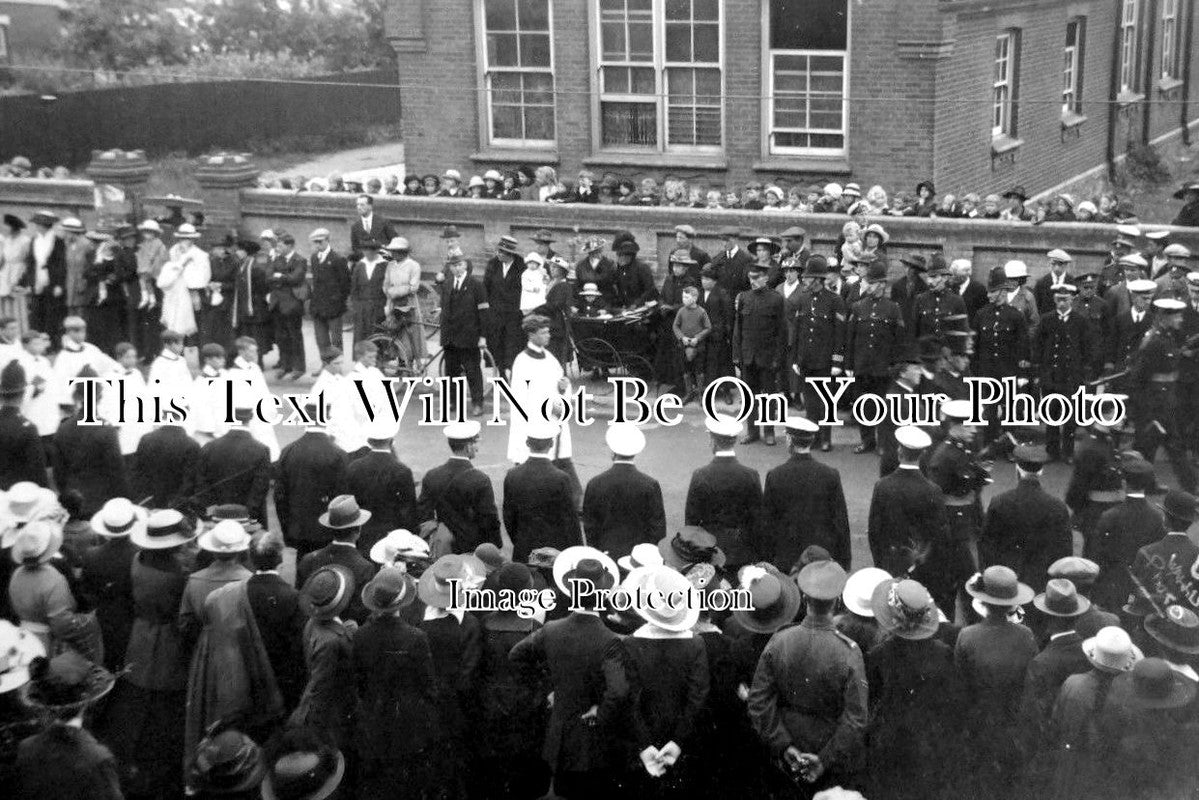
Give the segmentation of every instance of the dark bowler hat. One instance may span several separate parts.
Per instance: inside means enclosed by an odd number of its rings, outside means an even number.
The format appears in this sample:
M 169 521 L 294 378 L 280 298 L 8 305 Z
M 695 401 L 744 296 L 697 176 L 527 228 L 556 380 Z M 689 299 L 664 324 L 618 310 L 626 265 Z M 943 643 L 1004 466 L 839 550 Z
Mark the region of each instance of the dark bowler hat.
M 1192 610 L 1182 605 L 1170 605 L 1165 610 L 1164 616 L 1156 613 L 1146 617 L 1143 622 L 1144 630 L 1162 645 L 1176 652 L 1189 655 L 1199 654 L 1199 616 Z
M 1145 658 L 1134 665 L 1131 671 L 1117 676 L 1113 681 L 1112 688 L 1116 691 L 1118 683 L 1131 688 L 1131 692 L 1118 693 L 1132 706 L 1147 709 L 1163 709 L 1180 708 L 1189 704 L 1194 698 L 1198 687 L 1195 683 L 1173 669 L 1166 660 L 1158 658 Z
M 1196 498 L 1189 493 L 1179 490 L 1170 490 L 1166 494 L 1162 503 L 1157 506 L 1167 515 L 1190 523 L 1196 518 Z
M 1025 187 L 1021 185 L 1015 185 L 1002 194 L 1003 198 L 1015 197 L 1019 198 L 1022 202 L 1026 201 L 1028 197 Z
M 552 232 L 545 228 L 543 228 L 536 231 L 531 238 L 533 241 L 546 244 L 553 243 L 557 241 Z
M 717 545 L 716 537 L 703 528 L 696 526 L 685 526 L 671 537 L 666 537 L 659 541 L 658 548 L 666 564 L 676 569 L 683 569 L 690 565 L 698 563 L 710 563 L 720 568 L 725 562 L 725 555 Z
M 1088 611 L 1091 606 L 1090 600 L 1078 594 L 1077 590 L 1072 581 L 1062 578 L 1048 580 L 1045 592 L 1035 596 L 1033 600 L 1034 606 L 1045 614 L 1058 617 L 1077 617 Z
M 1010 288 L 1011 284 L 1007 278 L 1005 270 L 1001 267 L 996 267 L 989 270 L 988 277 L 987 290 L 992 291 Z
M 0 397 L 10 398 L 23 396 L 27 388 L 27 382 L 25 368 L 14 358 L 0 370 Z
M 808 260 L 804 268 L 803 277 L 817 277 L 822 278 L 827 276 L 829 272 L 828 263 L 825 257 L 820 255 L 812 255 Z
M 900 263 L 906 267 L 922 272 L 928 272 L 928 263 L 926 257 L 920 254 L 910 254 L 901 256 Z
M 877 259 L 872 259 L 865 276 L 865 280 L 870 281 L 885 281 L 888 277 L 888 268 L 886 263 Z
M 945 275 L 949 273 L 949 269 L 945 259 L 938 254 L 934 254 L 929 260 L 929 264 L 927 274 L 931 277 L 941 275 Z
M 451 224 L 444 227 L 442 232 L 439 237 L 443 239 L 459 238 L 462 236 L 456 226 Z

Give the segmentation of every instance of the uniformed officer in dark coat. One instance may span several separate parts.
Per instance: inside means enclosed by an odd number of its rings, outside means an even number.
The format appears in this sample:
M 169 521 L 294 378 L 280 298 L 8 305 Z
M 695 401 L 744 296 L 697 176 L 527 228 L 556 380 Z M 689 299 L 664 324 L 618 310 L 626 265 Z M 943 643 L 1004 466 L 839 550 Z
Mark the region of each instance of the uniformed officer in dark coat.
M 686 497 L 684 519 L 686 525 L 701 527 L 716 537 L 717 545 L 725 554 L 727 569 L 734 573 L 740 566 L 757 561 L 761 556 L 756 538 L 756 519 L 761 508 L 762 494 L 758 471 L 738 462 L 733 449 L 742 428 L 742 424 L 726 417 L 707 418 L 705 424 L 710 434 L 714 458 L 710 463 L 697 469 L 692 473 Z
M 952 619 L 959 592 L 967 579 L 977 570 L 977 546 L 983 518 L 980 494 L 983 487 L 991 481 L 989 471 L 977 458 L 974 451 L 976 443 L 975 431 L 967 422 L 970 416 L 969 401 L 959 399 L 943 403 L 941 412 L 948 424 L 946 436 L 929 450 L 925 467 L 925 475 L 943 491 L 946 510 L 945 538 L 932 540 L 926 564 L 920 571 L 923 581 L 939 607 Z
M 908 343 L 898 348 L 893 360 L 892 372 L 895 377 L 887 386 L 883 396 L 887 397 L 894 396 L 898 402 L 908 403 L 908 399 L 918 395 L 922 372 L 922 362 L 917 349 Z M 889 408 L 877 427 L 876 436 L 879 455 L 879 473 L 880 477 L 890 474 L 899 464 L 898 445 L 895 435 L 897 426 Z
M 890 293 L 890 299 L 899 305 L 902 313 L 906 329 L 910 336 L 913 329 L 913 314 L 916 298 L 927 290 L 929 284 L 923 276 L 928 270 L 928 261 L 924 255 L 915 254 L 904 256 L 900 259 L 902 265 L 907 268 L 907 274 L 892 285 Z
M 522 315 L 520 311 L 521 277 L 526 265 L 518 252 L 518 244 L 514 237 L 500 236 L 496 255 L 490 259 L 485 269 L 483 279 L 484 291 L 489 307 L 486 335 L 488 346 L 496 361 L 497 370 L 501 373 L 510 369 L 512 362 L 523 346 L 524 336 L 521 327 Z
M 1013 453 L 1017 468 L 1017 486 L 994 497 L 989 504 L 984 520 L 979 543 L 979 557 L 981 567 L 1000 565 L 1009 567 L 1025 582 L 1044 583 L 1050 563 L 1073 554 L 1073 540 L 1069 525 L 1069 510 L 1063 501 L 1045 491 L 1040 480 L 1043 465 L 1048 457 L 1040 446 L 1020 445 Z
M 1123 424 L 1123 418 L 1114 425 L 1108 426 L 1097 422 L 1089 427 L 1089 435 L 1076 449 L 1073 471 L 1064 498 L 1073 515 L 1072 526 L 1083 534 L 1084 542 L 1089 542 L 1096 522 L 1102 513 L 1123 500 L 1123 481 L 1117 455 L 1117 440 Z
M 1008 293 L 1014 284 L 1007 277 L 1002 266 L 990 270 L 987 284 L 989 303 L 979 310 L 975 316 L 974 329 L 977 334 L 972 370 L 975 376 L 997 379 L 1019 376 L 1021 371 L 1029 366 L 1030 342 L 1027 321 L 1024 314 L 1007 303 Z M 1001 434 L 1000 412 L 997 406 L 989 406 L 986 411 L 988 423 L 986 437 L 988 444 Z
M 269 448 L 254 438 L 246 426 L 254 414 L 250 408 L 234 408 L 235 425 L 222 436 L 203 445 L 196 463 L 194 500 L 203 505 L 238 504 L 246 507 L 252 517 L 261 523 L 267 521 L 266 500 L 271 480 L 271 462 Z
M 656 543 L 666 536 L 665 516 L 661 488 L 658 481 L 634 467 L 633 460 L 645 447 L 645 435 L 633 423 L 614 423 L 606 431 L 606 442 L 613 455 L 612 466 L 589 481 L 584 492 L 582 514 L 583 527 L 588 543 L 615 559 L 628 555 L 634 546 L 640 543 Z
M 486 331 L 486 321 L 490 308 L 483 282 L 468 273 L 468 262 L 457 252 L 449 261 L 450 276 L 441 284 L 440 339 L 445 357 L 447 377 L 454 378 L 464 374 L 470 392 L 472 417 L 481 414 L 484 394 L 480 357 L 480 343 Z
M 144 503 L 149 508 L 173 508 L 192 495 L 195 470 L 201 447 L 199 443 L 188 434 L 181 424 L 172 421 L 157 427 L 140 439 L 132 460 L 131 474 L 133 493 L 136 499 L 151 498 Z
M 912 313 L 912 336 L 917 339 L 927 335 L 941 336 L 945 331 L 945 318 L 956 315 L 967 315 L 967 309 L 962 296 L 948 287 L 949 270 L 943 258 L 933 259 L 927 272 L 928 290 L 917 296 L 913 304 Z
M 15 359 L 0 367 L 0 490 L 8 490 L 14 483 L 28 481 L 43 486 L 47 485 L 47 463 L 45 450 L 38 434 L 36 426 L 22 415 L 20 410 L 27 388 L 25 369 Z
M 1104 365 L 1105 371 L 1127 370 L 1129 361 L 1140 345 L 1145 335 L 1151 327 L 1153 315 L 1152 302 L 1158 289 L 1157 284 L 1150 280 L 1141 278 L 1129 281 L 1126 285 L 1128 289 L 1130 300 L 1130 307 L 1110 315 L 1107 322 Z M 1114 384 L 1120 386 L 1127 385 L 1127 380 Z
M 786 325 L 784 300 L 780 294 L 768 288 L 764 270 L 760 265 L 751 264 L 747 273 L 752 288 L 737 295 L 732 343 L 732 362 L 740 368 L 741 377 L 754 394 L 774 392 L 778 366 L 785 350 Z M 751 425 L 744 443 L 751 443 L 763 439 L 769 447 L 775 443 L 773 425 Z M 753 412 L 757 421 L 765 411 L 760 402 Z
M 1154 321 L 1152 329 L 1147 333 L 1130 363 L 1130 393 L 1135 403 L 1134 419 L 1136 432 L 1135 449 L 1152 463 L 1159 447 L 1165 446 L 1180 487 L 1187 492 L 1195 491 L 1197 480 L 1179 433 L 1178 410 L 1178 380 L 1181 350 L 1176 336 L 1182 322 L 1183 302 L 1174 299 L 1164 298 L 1154 301 Z
M 803 621 L 774 635 L 761 655 L 748 696 L 748 710 L 752 725 L 779 765 L 790 772 L 797 785 L 815 790 L 838 784 L 851 784 L 862 764 L 865 728 L 868 721 L 867 686 L 863 657 L 856 643 L 833 627 L 833 612 L 846 582 L 845 571 L 834 561 L 818 561 L 804 567 L 796 579 L 807 604 Z M 788 796 L 798 796 L 793 785 Z
M 121 455 L 117 429 L 106 422 L 99 424 L 81 424 L 83 387 L 76 386 L 74 396 L 75 410 L 59 427 L 54 436 L 53 469 L 58 491 L 62 493 L 74 488 L 83 495 L 81 514 L 86 517 L 95 514 L 109 498 L 129 496 L 129 481 L 125 462 Z M 80 377 L 96 377 L 90 367 L 86 367 L 80 372 Z
M 317 425 L 308 428 L 300 438 L 284 447 L 276 467 L 274 499 L 285 543 L 297 549 L 298 558 L 323 546 L 330 541 L 329 533 L 318 524 L 317 519 L 334 497 L 345 492 L 347 460 L 346 453 L 336 445 L 323 426 Z M 310 418 L 315 418 L 316 404 L 311 404 L 305 408 Z
M 801 379 L 805 412 L 810 419 L 820 421 L 825 415 L 824 403 L 810 378 L 825 378 L 842 374 L 844 361 L 845 327 L 848 314 L 845 303 L 839 294 L 828 289 L 825 285 L 828 269 L 827 261 L 823 256 L 815 255 L 808 259 L 803 275 L 806 290 L 799 302 L 794 339 L 791 344 L 794 369 Z M 824 426 L 817 435 L 817 446 L 825 452 L 831 449 L 831 426 Z
M 740 293 L 749 289 L 748 269 L 754 262 L 754 257 L 741 246 L 742 233 L 735 225 L 721 229 L 721 235 L 725 241 L 723 249 L 713 255 L 710 264 L 716 274 L 720 287 L 732 298 L 736 298 Z
M 417 499 L 413 474 L 409 467 L 398 460 L 393 450 L 393 441 L 399 426 L 389 417 L 377 419 L 367 432 L 368 453 L 348 463 L 345 472 L 345 491 L 355 497 L 361 506 L 372 512 L 372 517 L 363 527 L 357 546 L 364 555 L 368 555 L 374 544 L 392 530 L 403 529 L 412 532 L 416 531 L 418 522 L 416 510 Z
M 734 321 L 734 299 L 719 285 L 717 272 L 710 264 L 701 270 L 700 291 L 698 303 L 708 314 L 711 329 L 705 340 L 705 357 L 704 376 L 709 384 L 721 378 L 733 375 L 733 368 L 731 352 L 731 338 Z
M 804 417 L 790 417 L 785 424 L 792 452 L 789 460 L 769 471 L 766 476 L 759 522 L 762 547 L 761 557 L 771 562 L 784 574 L 788 574 L 806 548 L 811 545 L 823 547 L 846 570 L 850 569 L 851 555 L 850 536 L 846 502 L 839 471 L 817 461 L 809 453 L 819 431 L 819 425 Z
M 1069 398 L 1090 376 L 1094 359 L 1093 354 L 1098 334 L 1087 319 L 1073 311 L 1073 301 L 1078 289 L 1071 284 L 1060 284 L 1053 288 L 1056 310 L 1040 316 L 1032 348 L 1032 361 L 1037 368 L 1041 394 L 1057 393 Z M 1071 414 L 1062 426 L 1046 425 L 1046 449 L 1050 460 L 1062 459 L 1069 463 L 1073 457 L 1076 422 Z
M 1134 590 L 1128 569 L 1140 549 L 1160 540 L 1167 532 L 1160 514 L 1149 501 L 1147 495 L 1157 489 L 1153 465 L 1140 459 L 1126 457 L 1121 464 L 1126 489 L 1124 500 L 1101 514 L 1084 546 L 1084 556 L 1099 565 L 1099 575 L 1095 580 L 1092 598 L 1104 608 L 1118 609 Z
M 551 450 L 558 434 L 558 424 L 531 422 L 528 426 L 528 445 L 530 453 L 527 461 L 514 467 L 505 475 L 503 487 L 503 512 L 504 526 L 513 544 L 512 561 L 525 562 L 530 552 L 540 547 L 552 547 L 560 550 L 582 543 L 581 528 L 570 477 L 551 462 Z
M 887 267 L 885 262 L 877 260 L 870 265 L 864 279 L 863 297 L 851 306 L 846 328 L 845 360 L 844 365 L 849 376 L 854 378 L 859 394 L 871 394 L 880 397 L 886 392 L 893 362 L 905 335 L 902 311 L 897 303 L 886 296 L 887 284 Z M 861 442 L 855 449 L 855 453 L 873 452 L 877 446 L 876 427 L 859 423 Z
M 946 514 L 944 493 L 921 473 L 919 463 L 921 455 L 932 443 L 928 434 L 913 426 L 903 426 L 895 432 L 898 449 L 898 464 L 895 470 L 881 478 L 874 487 L 869 510 L 867 537 L 874 565 L 895 576 L 903 576 L 916 571 L 927 559 L 933 542 L 946 539 Z
M 481 427 L 477 421 L 449 424 L 443 430 L 452 454 L 446 463 L 429 470 L 422 479 L 417 511 L 423 537 L 427 539 L 438 524 L 444 525 L 453 538 L 452 549 L 454 553 L 472 553 L 479 544 L 486 542 L 501 546 L 499 515 L 490 478 L 471 463 L 476 454 Z

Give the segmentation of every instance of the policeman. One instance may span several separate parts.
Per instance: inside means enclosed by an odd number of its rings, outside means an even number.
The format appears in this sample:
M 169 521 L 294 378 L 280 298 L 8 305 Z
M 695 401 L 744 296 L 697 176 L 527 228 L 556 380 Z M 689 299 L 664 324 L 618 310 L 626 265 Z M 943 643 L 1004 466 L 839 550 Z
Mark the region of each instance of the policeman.
M 1123 417 L 1109 425 L 1097 422 L 1089 427 L 1089 437 L 1080 444 L 1076 452 L 1074 467 L 1064 498 L 1073 513 L 1073 527 L 1079 530 L 1087 542 L 1101 513 L 1123 499 L 1123 482 L 1118 462 L 1119 440 L 1125 421 Z M 1128 396 L 1120 394 L 1101 394 L 1098 402 L 1127 402 Z
M 1075 298 L 1074 305 L 1076 312 L 1090 321 L 1095 331 L 1102 332 L 1106 330 L 1106 323 L 1105 318 L 1106 308 L 1103 299 L 1097 295 L 1098 275 L 1094 272 L 1086 272 L 1078 275 L 1075 280 L 1075 284 L 1079 289 L 1079 295 Z M 1102 370 L 1105 353 L 1102 348 L 1096 348 L 1096 363 L 1095 367 L 1097 372 Z
M 824 283 L 828 273 L 827 261 L 823 256 L 815 255 L 810 257 L 804 270 L 805 296 L 799 300 L 792 352 L 794 357 L 793 368 L 803 381 L 802 387 L 806 416 L 818 421 L 824 416 L 824 404 L 811 379 L 842 375 L 844 333 L 847 314 L 845 303 L 838 293 L 829 290 Z M 831 426 L 822 426 L 816 444 L 824 452 L 831 450 Z
M 905 334 L 902 310 L 898 304 L 887 296 L 887 268 L 885 262 L 875 260 L 871 263 L 863 280 L 862 298 L 852 305 L 846 327 L 847 335 L 845 349 L 847 374 L 854 379 L 860 394 L 883 395 L 888 385 L 891 365 Z M 861 442 L 853 451 L 858 454 L 875 451 L 877 445 L 875 427 L 859 423 Z
M 973 351 L 973 333 L 965 328 L 966 320 L 965 315 L 954 315 L 959 317 L 961 328 L 945 331 L 943 347 L 945 355 L 934 374 L 931 387 L 934 393 L 944 394 L 951 399 L 966 400 L 971 392 L 965 378 L 971 377 L 970 362 Z M 946 325 L 958 325 L 958 321 L 951 319 L 946 321 Z
M 893 360 L 892 369 L 893 380 L 889 382 L 884 393 L 886 397 L 894 396 L 897 402 L 904 404 L 914 401 L 919 392 L 922 370 L 921 358 L 916 347 L 909 344 L 899 348 Z M 888 409 L 876 431 L 878 450 L 880 458 L 879 469 L 880 477 L 886 476 L 899 465 L 899 447 L 896 437 L 897 426 L 894 418 Z
M 995 379 L 1018 376 L 1021 370 L 1029 367 L 1029 333 L 1025 315 L 1008 303 L 1008 293 L 1012 286 L 1003 268 L 995 268 L 989 273 L 987 286 L 989 301 L 975 316 L 977 338 L 973 369 L 975 375 Z M 994 405 L 988 406 L 986 440 L 989 444 L 1001 435 L 999 409 Z
M 710 463 L 697 469 L 692 473 L 685 501 L 684 521 L 686 525 L 701 527 L 716 537 L 717 544 L 727 560 L 725 565 L 733 575 L 739 567 L 757 560 L 761 548 L 755 538 L 758 532 L 757 520 L 762 504 L 761 480 L 758 471 L 742 464 L 736 458 L 734 447 L 743 425 L 734 419 L 719 415 L 704 422 L 710 436 L 713 458 Z
M 874 565 L 897 577 L 908 573 L 924 563 L 930 552 L 931 542 L 947 539 L 944 496 L 939 486 L 928 480 L 920 471 L 919 460 L 932 443 L 929 434 L 914 426 L 902 426 L 895 431 L 898 467 L 875 483 L 869 510 L 867 537 Z
M 1071 284 L 1060 284 L 1052 288 L 1056 310 L 1042 315 L 1038 324 L 1032 350 L 1032 361 L 1037 365 L 1041 394 L 1057 393 L 1069 397 L 1086 381 L 1092 368 L 1095 333 L 1089 321 L 1073 312 L 1073 302 L 1078 289 Z M 1046 450 L 1051 460 L 1063 459 L 1068 463 L 1073 459 L 1074 435 L 1077 424 L 1071 415 L 1061 426 L 1046 425 Z
M 1186 276 L 1189 271 L 1190 250 L 1182 244 L 1175 243 L 1164 248 L 1163 253 L 1167 262 L 1167 271 L 1155 280 L 1158 287 L 1157 297 L 1170 297 L 1184 301 L 1188 299 L 1186 280 Z
M 943 258 L 932 260 L 927 276 L 930 289 L 916 298 L 913 310 L 913 336 L 917 338 L 927 335 L 942 335 L 945 317 L 960 314 L 965 315 L 967 311 L 964 300 L 958 292 L 948 290 L 947 282 L 950 271 Z
M 1178 383 L 1181 353 L 1178 332 L 1182 323 L 1184 302 L 1170 298 L 1154 300 L 1154 322 L 1130 362 L 1130 382 L 1137 404 L 1135 449 L 1152 463 L 1159 447 L 1164 444 L 1179 484 L 1188 494 L 1196 490 L 1196 476 L 1187 458 L 1178 420 Z
M 737 296 L 732 348 L 734 364 L 740 367 L 741 377 L 755 395 L 774 392 L 778 367 L 783 354 L 787 327 L 785 315 L 785 303 L 782 294 L 767 288 L 765 270 L 761 265 L 753 264 L 748 267 L 748 277 L 751 288 Z M 760 425 L 752 426 L 744 443 L 753 443 L 762 438 L 767 446 L 775 445 L 774 425 L 761 424 L 761 417 L 765 409 L 760 407 L 755 410 Z
M 945 437 L 928 451 L 925 469 L 926 476 L 943 491 L 946 511 L 946 537 L 931 540 L 927 561 L 920 567 L 918 580 L 924 582 L 940 609 L 952 617 L 959 591 L 967 580 L 977 569 L 978 537 L 982 523 L 981 489 L 991 482 L 989 468 L 975 458 L 976 430 L 966 423 L 971 415 L 970 401 L 959 399 L 945 402 L 940 409 L 947 428 Z
M 1199 272 L 1192 272 L 1187 275 L 1188 296 L 1185 300 L 1187 305 L 1183 312 L 1180 331 L 1181 353 L 1179 372 L 1179 416 L 1184 446 L 1194 455 L 1199 456 Z

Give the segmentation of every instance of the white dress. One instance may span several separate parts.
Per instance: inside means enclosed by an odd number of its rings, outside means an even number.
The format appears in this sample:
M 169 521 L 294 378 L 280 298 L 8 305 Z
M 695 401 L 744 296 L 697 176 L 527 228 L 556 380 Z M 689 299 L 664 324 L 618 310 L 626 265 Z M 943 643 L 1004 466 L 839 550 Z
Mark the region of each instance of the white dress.
M 149 396 L 159 398 L 161 411 L 165 414 L 171 407 L 172 400 L 179 405 L 190 402 L 193 377 L 185 359 L 165 349 L 152 363 L 148 375 L 147 381 Z M 195 429 L 186 421 L 183 427 L 190 432 Z
M 557 384 L 565 374 L 561 365 L 554 355 L 543 349 L 530 345 L 514 358 L 510 387 L 514 396 L 533 422 L 542 419 L 540 406 L 548 398 L 562 396 Z M 512 408 L 509 413 L 509 430 L 508 459 L 518 464 L 527 460 L 529 453 L 526 443 L 528 423 Z M 571 438 L 569 422 L 562 425 L 557 442 L 550 452 L 552 458 L 571 458 Z
M 547 288 L 547 274 L 543 267 L 528 264 L 521 276 L 521 286 L 520 309 L 522 314 L 528 314 L 545 303 Z
M 197 328 L 191 293 L 191 289 L 199 289 L 207 286 L 211 278 L 211 270 L 208 254 L 192 245 L 184 252 L 177 243 L 170 250 L 168 260 L 163 266 L 156 285 L 163 290 L 161 322 L 166 329 L 188 336 L 197 333 Z

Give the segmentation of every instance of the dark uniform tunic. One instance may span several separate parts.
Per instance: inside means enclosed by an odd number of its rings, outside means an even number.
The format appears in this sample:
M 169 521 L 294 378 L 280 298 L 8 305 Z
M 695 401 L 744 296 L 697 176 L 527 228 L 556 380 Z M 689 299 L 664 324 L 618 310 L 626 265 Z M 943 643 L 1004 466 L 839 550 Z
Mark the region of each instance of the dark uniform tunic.
M 846 326 L 845 366 L 852 371 L 859 394 L 871 394 L 879 396 L 885 393 L 895 353 L 905 333 L 902 311 L 899 305 L 889 298 L 866 297 L 852 304 Z M 876 445 L 875 426 L 861 425 L 861 442 L 866 449 L 874 449 Z
M 785 350 L 786 332 L 785 304 L 782 296 L 776 291 L 764 287 L 757 290 L 749 290 L 737 295 L 732 350 L 733 361 L 741 366 L 741 377 L 754 393 L 769 393 L 775 390 L 776 370 Z
M 944 289 L 927 291 L 917 297 L 912 309 L 913 327 L 912 333 L 914 340 L 926 335 L 941 335 L 946 329 L 945 322 L 948 317 L 959 315 L 966 315 L 967 311 L 964 301 L 960 294 Z
M 824 405 L 810 378 L 830 377 L 833 367 L 841 368 L 844 357 L 844 335 L 847 312 L 845 301 L 836 293 L 822 287 L 817 292 L 804 295 L 799 301 L 794 339 L 790 346 L 794 361 L 803 382 L 802 391 L 806 416 L 818 422 L 825 416 Z M 817 438 L 817 443 L 830 441 L 832 427 L 822 426 Z
M 1088 377 L 1093 363 L 1096 334 L 1088 320 L 1081 315 L 1071 312 L 1064 318 L 1055 311 L 1041 316 L 1033 342 L 1032 360 L 1038 369 L 1042 394 L 1059 393 L 1067 397 L 1073 394 Z M 1051 458 L 1072 458 L 1074 434 L 1077 426 L 1071 414 L 1062 426 L 1046 426 L 1046 448 Z
M 979 491 L 986 482 L 984 474 L 979 470 L 967 445 L 955 438 L 949 437 L 935 445 L 928 460 L 926 474 L 944 492 L 947 523 L 942 537 L 931 539 L 928 560 L 915 571 L 917 579 L 922 581 L 939 607 L 951 618 L 958 592 L 965 582 L 977 569 L 977 541 L 982 522 L 982 510 Z
M 1132 396 L 1135 400 L 1132 412 L 1136 430 L 1135 449 L 1152 463 L 1159 447 L 1164 444 L 1180 486 L 1185 491 L 1194 493 L 1196 486 L 1196 476 L 1187 458 L 1185 448 L 1179 433 L 1177 384 L 1179 372 L 1181 352 L 1175 334 L 1153 328 L 1144 338 L 1130 365 Z

